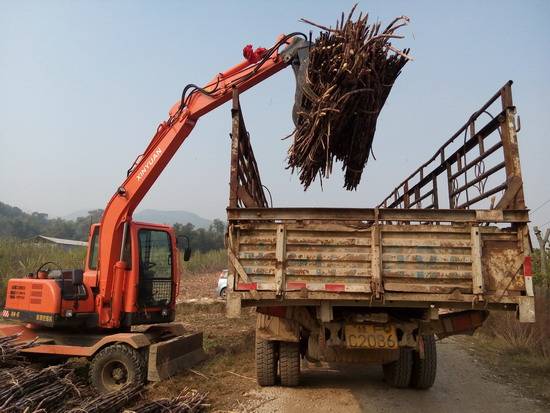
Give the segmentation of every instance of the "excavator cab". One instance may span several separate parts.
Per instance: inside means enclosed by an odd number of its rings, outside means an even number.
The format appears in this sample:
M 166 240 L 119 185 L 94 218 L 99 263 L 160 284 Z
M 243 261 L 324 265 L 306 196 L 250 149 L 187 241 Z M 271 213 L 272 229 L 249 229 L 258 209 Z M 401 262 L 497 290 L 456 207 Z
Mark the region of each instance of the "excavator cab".
M 115 280 L 110 288 L 121 288 L 113 294 L 121 300 L 118 312 L 114 305 L 112 316 L 120 318 L 120 329 L 124 330 L 136 324 L 150 324 L 174 321 L 175 315 L 175 303 L 181 275 L 180 254 L 173 229 L 168 226 L 136 222 L 131 222 L 123 248 L 122 259 L 125 265 L 123 270 L 115 278 L 121 274 L 123 279 Z M 4 318 L 21 321 L 48 327 L 76 327 L 84 325 L 88 327 L 97 327 L 98 315 L 96 297 L 102 286 L 99 285 L 99 245 L 100 223 L 92 226 L 90 233 L 88 250 L 84 269 L 64 270 L 52 262 L 45 263 L 34 273 L 28 275 L 24 278 L 11 278 L 8 283 L 6 303 L 3 314 Z M 188 242 L 183 254 L 186 261 L 191 257 Z
M 120 324 L 123 328 L 138 324 L 147 324 L 173 321 L 175 316 L 175 301 L 181 276 L 180 259 L 180 253 L 177 240 L 172 228 L 168 226 L 137 222 L 131 222 L 123 247 L 122 259 L 125 264 L 124 275 L 120 291 L 116 291 L 117 282 L 112 282 L 116 294 L 122 294 L 123 298 L 120 308 Z M 87 284 L 91 286 L 97 284 L 99 279 L 97 268 L 98 263 L 99 235 L 100 228 L 98 224 L 92 231 L 86 269 L 84 278 L 88 280 Z M 188 260 L 190 256 L 190 250 L 188 245 L 184 252 L 184 260 Z

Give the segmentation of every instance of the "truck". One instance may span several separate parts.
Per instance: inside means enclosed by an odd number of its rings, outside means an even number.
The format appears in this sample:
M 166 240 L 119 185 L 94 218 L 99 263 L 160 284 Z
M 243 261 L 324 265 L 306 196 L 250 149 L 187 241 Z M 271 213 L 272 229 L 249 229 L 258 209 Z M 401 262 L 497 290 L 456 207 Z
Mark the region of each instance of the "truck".
M 230 192 L 227 211 L 228 229 L 226 242 L 229 264 L 227 295 L 227 317 L 239 317 L 242 307 L 257 307 L 255 350 L 257 381 L 262 386 L 299 384 L 302 360 L 312 363 L 361 363 L 382 365 L 385 380 L 393 387 L 427 389 L 435 382 L 437 365 L 436 340 L 456 334 L 470 334 L 482 325 L 490 311 L 514 311 L 521 323 L 532 323 L 535 317 L 528 222 L 529 216 L 525 203 L 518 144 L 520 124 L 512 98 L 512 81 L 509 81 L 485 103 L 424 163 L 404 180 L 378 205 L 372 208 L 274 208 L 267 201 L 239 100 L 238 91 L 233 92 Z

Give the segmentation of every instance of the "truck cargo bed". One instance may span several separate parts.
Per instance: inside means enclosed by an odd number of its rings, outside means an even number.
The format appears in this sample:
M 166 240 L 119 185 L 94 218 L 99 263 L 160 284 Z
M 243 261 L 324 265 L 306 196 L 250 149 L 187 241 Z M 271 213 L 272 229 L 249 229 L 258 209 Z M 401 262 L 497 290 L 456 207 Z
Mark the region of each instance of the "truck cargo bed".
M 460 309 L 486 309 L 518 310 L 520 321 L 534 321 L 534 301 L 532 288 L 528 210 L 525 205 L 517 136 L 519 129 L 509 81 L 469 118 L 467 122 L 423 164 L 392 191 L 377 208 L 366 209 L 304 208 L 273 208 L 268 205 L 243 119 L 237 94 L 234 95 L 230 190 L 227 249 L 230 260 L 228 287 L 228 313 L 237 314 L 241 306 L 284 306 L 317 305 L 322 301 L 330 301 L 332 306 L 352 306 Z
M 366 301 L 377 306 L 451 306 L 459 308 L 515 307 L 522 302 L 525 286 L 523 275 L 524 256 L 521 242 L 525 235 L 510 227 L 502 228 L 503 224 L 526 223 L 527 211 L 507 211 L 501 214 L 488 210 L 404 210 L 382 209 L 268 208 L 257 209 L 228 209 L 230 229 L 228 250 L 236 271 L 235 278 L 228 281 L 245 305 L 301 304 L 313 300 L 359 301 L 355 305 L 364 305 Z

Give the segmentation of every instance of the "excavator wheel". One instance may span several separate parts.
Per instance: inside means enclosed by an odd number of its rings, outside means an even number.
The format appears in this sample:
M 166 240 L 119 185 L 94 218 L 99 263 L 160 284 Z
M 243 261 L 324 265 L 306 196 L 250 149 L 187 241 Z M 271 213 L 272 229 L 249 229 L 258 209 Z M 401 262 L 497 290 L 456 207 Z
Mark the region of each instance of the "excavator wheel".
M 127 345 L 123 344 L 114 344 L 106 347 L 100 351 L 92 358 L 89 373 L 89 381 L 95 387 L 98 392 L 103 393 L 119 390 L 125 385 L 130 382 L 139 383 L 144 383 L 146 379 L 146 362 L 144 358 L 138 351 Z

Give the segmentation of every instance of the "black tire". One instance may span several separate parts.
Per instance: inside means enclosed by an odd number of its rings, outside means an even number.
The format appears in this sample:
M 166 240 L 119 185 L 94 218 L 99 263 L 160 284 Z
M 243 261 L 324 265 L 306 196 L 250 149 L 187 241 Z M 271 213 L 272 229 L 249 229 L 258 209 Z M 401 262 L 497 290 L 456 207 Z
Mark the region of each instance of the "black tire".
M 260 386 L 271 386 L 275 385 L 277 374 L 277 342 L 264 340 L 256 338 L 255 352 L 256 360 L 256 371 L 257 381 Z
M 413 353 L 413 366 L 410 386 L 417 389 L 429 389 L 434 384 L 436 376 L 437 366 L 437 356 L 436 343 L 434 335 L 423 335 L 422 339 L 424 346 L 424 358 L 421 360 L 419 352 L 415 351 Z
M 143 356 L 136 350 L 124 344 L 114 344 L 106 347 L 100 351 L 92 358 L 89 373 L 89 380 L 91 384 L 98 392 L 103 393 L 119 390 L 128 383 L 132 382 L 138 384 L 144 383 L 146 379 L 146 363 Z
M 298 385 L 300 380 L 300 358 L 299 343 L 291 342 L 280 342 L 279 366 L 281 379 L 281 385 L 291 387 Z
M 226 298 L 227 288 L 225 287 L 221 289 L 220 292 L 219 296 L 224 299 Z
M 413 360 L 413 351 L 409 348 L 400 348 L 399 353 L 399 358 L 394 361 L 383 365 L 383 371 L 386 382 L 390 385 L 397 388 L 405 388 L 409 386 L 411 379 Z

